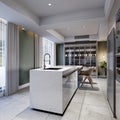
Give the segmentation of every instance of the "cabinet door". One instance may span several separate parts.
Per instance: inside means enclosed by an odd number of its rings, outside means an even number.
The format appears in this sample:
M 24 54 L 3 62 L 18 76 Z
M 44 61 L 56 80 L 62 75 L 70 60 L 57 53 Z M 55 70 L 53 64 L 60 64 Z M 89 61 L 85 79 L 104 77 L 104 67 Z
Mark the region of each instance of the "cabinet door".
M 90 46 L 91 45 L 85 47 L 85 55 L 86 61 L 85 62 L 85 66 L 89 66 L 87 67 L 91 66 L 91 58 L 90 60 L 91 56 L 91 50 Z
M 69 50 L 70 52 L 69 48 L 70 47 L 65 47 L 65 65 L 69 65 Z
M 74 57 L 75 61 L 75 65 L 80 65 L 80 61 L 79 57 L 80 59 L 79 51 L 79 47 L 75 47 L 75 52 Z
M 120 8 L 117 15 L 116 26 L 116 115 L 118 120 L 120 120 Z
M 96 46 L 91 46 L 91 66 L 96 66 Z
M 69 51 L 70 49 L 69 54 L 69 65 L 75 65 L 75 61 L 74 57 L 75 59 L 75 54 L 74 47 L 70 47 Z
M 84 51 L 85 53 L 84 47 L 80 47 L 80 65 L 83 65 L 84 67 L 85 58 Z
M 108 45 L 107 43 L 108 47 L 108 72 L 107 76 L 108 74 L 107 83 L 107 95 L 108 101 L 112 110 L 112 111 L 114 115 L 114 117 L 116 113 L 114 112 L 116 111 L 115 108 L 115 30 L 113 29 L 109 35 L 108 38 Z

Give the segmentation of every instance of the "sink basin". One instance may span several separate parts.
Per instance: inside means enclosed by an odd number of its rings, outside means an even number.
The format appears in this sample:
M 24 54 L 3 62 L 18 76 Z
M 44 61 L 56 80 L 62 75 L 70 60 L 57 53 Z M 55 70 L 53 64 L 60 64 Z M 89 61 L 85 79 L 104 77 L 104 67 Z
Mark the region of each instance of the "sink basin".
M 58 70 L 63 68 L 45 68 L 45 70 Z

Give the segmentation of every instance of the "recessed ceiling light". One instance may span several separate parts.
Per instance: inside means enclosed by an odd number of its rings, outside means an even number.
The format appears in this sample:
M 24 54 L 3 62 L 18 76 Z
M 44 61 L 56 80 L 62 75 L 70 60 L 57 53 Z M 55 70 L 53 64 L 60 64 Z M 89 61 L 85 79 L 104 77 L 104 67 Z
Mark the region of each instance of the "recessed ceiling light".
M 50 3 L 48 3 L 48 6 L 52 6 L 52 4 Z
M 22 30 L 25 30 L 24 26 L 23 28 L 22 26 Z

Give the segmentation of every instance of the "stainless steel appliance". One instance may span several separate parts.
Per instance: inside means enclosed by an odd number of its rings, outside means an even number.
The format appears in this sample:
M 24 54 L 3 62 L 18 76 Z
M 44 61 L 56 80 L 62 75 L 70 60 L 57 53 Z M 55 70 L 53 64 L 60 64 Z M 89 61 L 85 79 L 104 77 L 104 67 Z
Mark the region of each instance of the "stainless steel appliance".
M 120 9 L 119 9 L 116 16 L 116 46 L 115 53 L 116 51 L 115 55 L 116 53 L 116 58 L 115 56 L 116 60 L 116 116 L 118 120 L 120 120 Z
M 115 70 L 116 72 L 115 67 L 115 29 L 113 28 L 109 35 L 107 40 L 108 52 L 108 67 L 107 71 L 108 69 L 107 73 L 108 71 L 107 76 L 107 98 L 110 106 L 113 113 L 113 116 L 116 117 L 116 94 L 114 93 L 116 93 L 115 89 L 116 91 L 115 82 Z

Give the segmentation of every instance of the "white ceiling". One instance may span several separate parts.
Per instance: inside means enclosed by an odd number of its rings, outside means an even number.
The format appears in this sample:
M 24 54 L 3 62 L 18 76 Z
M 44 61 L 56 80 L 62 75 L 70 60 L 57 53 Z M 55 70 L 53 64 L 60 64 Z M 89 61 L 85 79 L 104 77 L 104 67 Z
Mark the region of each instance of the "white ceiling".
M 72 26 L 66 28 L 56 29 L 56 31 L 65 37 L 69 37 L 72 36 L 70 37 L 81 35 L 89 35 L 98 34 L 99 24 L 97 23 L 92 24 L 94 23 L 88 23 L 86 24 L 81 25 L 83 24 L 81 24 L 77 25 L 79 24 Z M 93 26 L 94 24 L 94 28 Z
M 40 17 L 47 16 L 56 15 L 66 13 L 76 12 L 85 10 L 92 9 L 96 8 L 96 9 L 100 8 L 104 8 L 105 2 L 105 0 L 13 0 L 18 2 L 35 14 Z M 51 5 L 49 8 L 48 3 L 52 3 L 52 7 Z
M 105 15 L 110 12 L 109 6 L 111 7 L 113 3 L 111 4 L 107 4 L 111 2 L 109 1 L 113 1 L 115 0 L 0 0 L 0 17 L 1 17 L 7 20 L 16 24 L 24 26 L 25 28 L 30 30 L 44 37 L 50 38 L 52 40 L 56 42 L 63 42 L 68 38 L 72 37 L 76 35 L 84 35 L 88 34 L 91 35 L 95 35 L 95 34 L 99 36 L 99 38 L 105 39 L 106 35 L 105 33 L 107 29 L 106 26 Z M 48 3 L 52 3 L 52 6 L 48 6 Z M 47 31 L 52 31 L 52 35 L 50 32 Z M 104 34 L 101 32 L 104 31 Z

